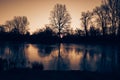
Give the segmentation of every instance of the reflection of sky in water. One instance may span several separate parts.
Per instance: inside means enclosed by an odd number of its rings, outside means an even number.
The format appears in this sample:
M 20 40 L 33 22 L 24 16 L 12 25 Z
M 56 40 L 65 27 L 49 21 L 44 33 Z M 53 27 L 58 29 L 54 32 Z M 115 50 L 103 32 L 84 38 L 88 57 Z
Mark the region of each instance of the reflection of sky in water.
M 13 65 L 16 67 L 25 67 L 32 63 L 37 62 L 43 64 L 44 68 L 44 70 L 78 70 L 85 71 L 83 70 L 90 71 L 98 71 L 103 72 L 108 71 L 112 71 L 112 69 L 114 69 L 119 65 L 118 60 L 119 62 L 118 52 L 119 50 L 117 46 L 111 46 L 93 45 L 86 45 L 78 44 L 80 45 L 74 44 L 61 44 L 60 47 L 60 52 L 59 54 L 59 49 L 58 45 L 50 45 L 32 44 L 5 44 L 1 46 L 0 47 L 0 58 L 7 59 L 9 63 L 9 67 L 12 67 Z

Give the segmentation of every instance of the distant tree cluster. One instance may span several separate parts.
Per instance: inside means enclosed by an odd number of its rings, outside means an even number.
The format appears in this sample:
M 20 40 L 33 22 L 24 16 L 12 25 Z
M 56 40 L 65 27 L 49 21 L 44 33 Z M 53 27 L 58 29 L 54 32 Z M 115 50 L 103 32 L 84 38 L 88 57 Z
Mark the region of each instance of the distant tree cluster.
M 26 16 L 21 16 L 23 17 L 19 16 L 15 17 L 17 16 L 15 16 L 13 20 L 7 21 L 6 20 L 6 25 L 8 29 L 8 32 L 12 32 L 20 34 L 26 34 L 27 33 L 29 28 L 28 27 L 29 23 Z
M 46 25 L 45 28 L 40 29 L 37 31 L 32 34 L 34 35 L 31 35 L 31 41 L 34 42 L 48 43 L 51 43 L 58 42 L 58 38 L 59 39 L 57 35 L 50 26 L 51 25 Z
M 27 38 L 27 36 L 28 38 L 30 34 L 28 30 L 29 30 L 28 26 L 29 24 L 28 20 L 26 16 L 15 16 L 14 19 L 7 21 L 6 21 L 5 25 L 1 25 L 0 28 L 0 39 L 3 40 L 17 41 L 26 40 Z
M 82 18 L 81 18 L 84 29 L 86 36 L 90 35 L 89 36 L 94 32 L 96 34 L 98 34 L 99 31 L 99 35 L 101 35 L 105 36 L 110 35 L 115 36 L 120 35 L 120 30 L 119 32 L 120 28 L 120 0 L 103 0 L 102 3 L 102 5 L 93 9 L 93 11 L 91 12 L 87 11 L 89 12 L 82 12 Z M 89 30 L 89 34 L 88 33 Z

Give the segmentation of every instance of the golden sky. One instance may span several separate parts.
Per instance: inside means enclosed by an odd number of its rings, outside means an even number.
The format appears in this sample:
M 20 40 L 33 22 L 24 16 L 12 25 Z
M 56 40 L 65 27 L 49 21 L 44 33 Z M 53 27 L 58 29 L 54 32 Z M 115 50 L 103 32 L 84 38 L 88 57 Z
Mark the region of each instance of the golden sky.
M 70 13 L 72 20 L 71 19 L 71 23 L 72 21 L 71 26 L 75 28 L 76 27 L 80 27 L 80 16 L 82 11 L 92 10 L 95 6 L 99 6 L 101 4 L 101 0 L 0 0 L 0 24 L 4 24 L 6 22 L 4 21 L 10 20 L 15 16 L 27 16 L 28 19 L 30 23 L 29 28 L 30 26 L 30 31 L 32 32 L 37 29 L 43 27 L 44 27 L 45 24 L 49 24 L 50 11 L 51 11 L 56 3 L 58 3 L 65 4 L 69 13 Z

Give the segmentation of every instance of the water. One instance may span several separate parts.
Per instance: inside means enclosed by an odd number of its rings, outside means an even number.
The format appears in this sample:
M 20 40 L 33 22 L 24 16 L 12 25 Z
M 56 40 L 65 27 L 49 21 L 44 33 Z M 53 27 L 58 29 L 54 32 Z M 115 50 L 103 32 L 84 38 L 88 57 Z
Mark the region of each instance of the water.
M 42 65 L 43 68 L 41 69 L 46 70 L 78 70 L 83 71 L 100 72 L 111 72 L 119 69 L 120 63 L 120 55 L 119 46 L 105 45 L 98 45 L 80 44 L 60 44 L 60 48 L 58 44 L 52 45 L 33 44 L 17 43 L 0 43 L 0 70 L 7 70 L 15 68 L 28 68 L 32 69 L 33 65 L 33 63 L 36 63 Z

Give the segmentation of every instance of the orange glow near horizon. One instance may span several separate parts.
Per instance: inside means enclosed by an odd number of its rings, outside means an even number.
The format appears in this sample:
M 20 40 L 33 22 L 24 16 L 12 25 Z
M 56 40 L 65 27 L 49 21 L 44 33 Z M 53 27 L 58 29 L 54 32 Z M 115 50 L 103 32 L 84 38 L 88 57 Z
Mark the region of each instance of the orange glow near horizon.
M 58 3 L 63 4 L 65 4 L 67 9 L 70 14 L 72 19 L 71 21 L 71 25 L 73 28 L 80 27 L 80 18 L 81 12 L 89 10 L 91 11 L 95 6 L 99 6 L 101 4 L 101 0 L 0 0 L 0 11 L 1 9 L 0 18 L 0 24 L 5 24 L 5 21 L 10 20 L 15 16 L 27 16 L 28 19 L 30 23 L 30 32 L 32 32 L 39 28 L 44 27 L 45 24 L 49 24 L 50 11 L 53 9 L 54 5 Z

